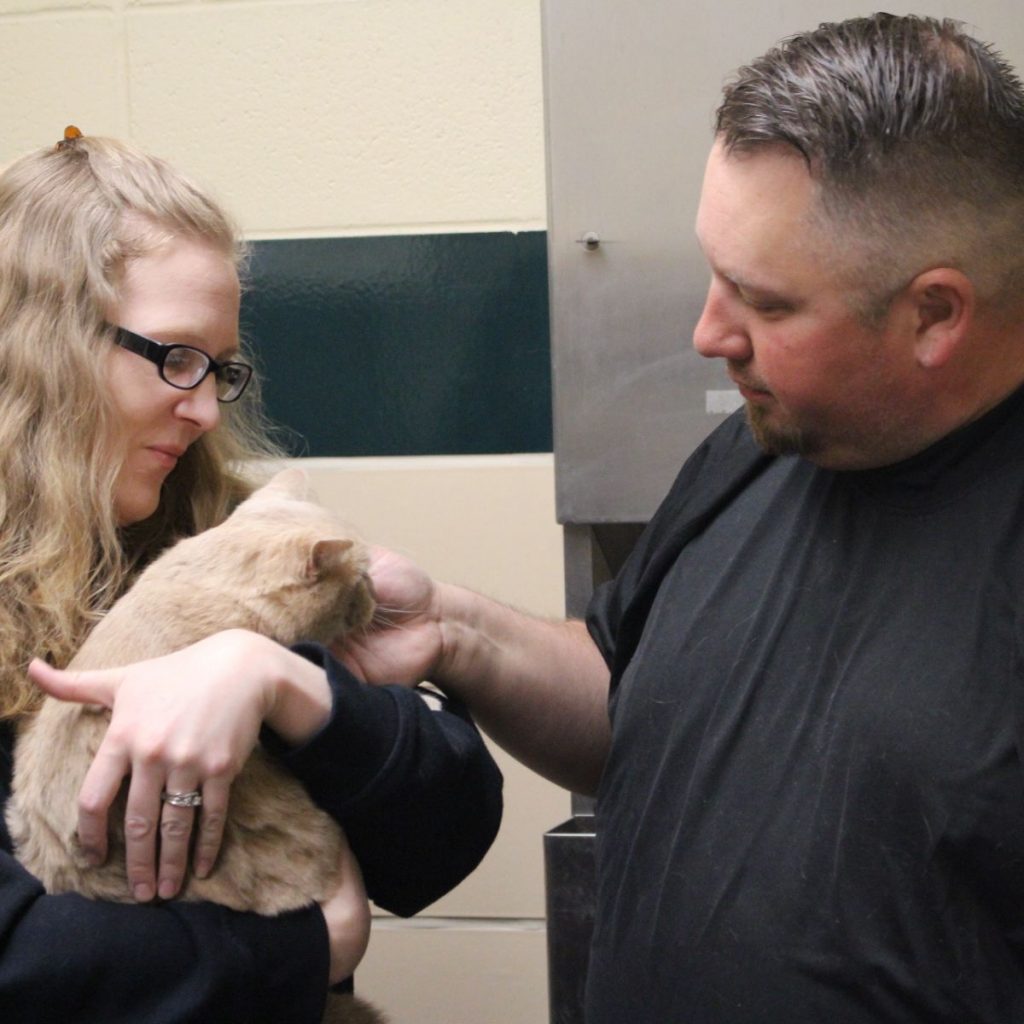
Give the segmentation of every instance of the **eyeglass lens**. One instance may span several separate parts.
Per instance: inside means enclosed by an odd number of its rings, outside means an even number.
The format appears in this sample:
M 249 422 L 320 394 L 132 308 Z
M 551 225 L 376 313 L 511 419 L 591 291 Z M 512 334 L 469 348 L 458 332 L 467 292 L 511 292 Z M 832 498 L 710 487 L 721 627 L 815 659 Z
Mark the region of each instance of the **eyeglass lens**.
M 190 389 L 196 386 L 206 374 L 210 365 L 210 358 L 199 350 L 186 346 L 171 346 L 166 352 L 162 367 L 162 373 L 165 380 L 174 386 L 184 389 Z M 218 366 L 215 373 L 217 396 L 222 401 L 230 401 L 237 397 L 245 387 L 249 377 L 248 368 L 240 364 L 228 364 Z

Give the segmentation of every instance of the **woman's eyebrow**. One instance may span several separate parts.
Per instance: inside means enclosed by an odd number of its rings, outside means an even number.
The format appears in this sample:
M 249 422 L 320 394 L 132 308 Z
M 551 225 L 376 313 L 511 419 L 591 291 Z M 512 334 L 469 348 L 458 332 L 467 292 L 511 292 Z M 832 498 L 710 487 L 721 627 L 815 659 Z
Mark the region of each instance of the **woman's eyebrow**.
M 166 329 L 154 328 L 151 333 L 145 335 L 155 341 L 167 344 L 182 344 L 194 347 L 208 344 L 205 338 L 196 332 L 178 328 L 170 328 Z M 216 361 L 221 362 L 229 360 L 239 355 L 241 350 L 240 342 L 236 340 L 232 344 L 216 353 L 213 357 Z

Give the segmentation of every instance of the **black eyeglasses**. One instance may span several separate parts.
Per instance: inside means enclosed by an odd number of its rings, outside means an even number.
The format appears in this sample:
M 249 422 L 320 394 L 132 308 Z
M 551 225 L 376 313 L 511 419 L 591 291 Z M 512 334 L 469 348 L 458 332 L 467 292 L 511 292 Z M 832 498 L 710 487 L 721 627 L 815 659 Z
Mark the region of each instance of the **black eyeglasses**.
M 189 345 L 160 343 L 122 327 L 113 325 L 116 332 L 115 340 L 118 345 L 154 363 L 157 367 L 161 378 L 170 385 L 181 390 L 193 390 L 211 373 L 215 375 L 217 400 L 223 403 L 233 402 L 241 396 L 250 381 L 253 371 L 252 367 L 245 363 L 232 361 L 220 363 L 201 350 Z

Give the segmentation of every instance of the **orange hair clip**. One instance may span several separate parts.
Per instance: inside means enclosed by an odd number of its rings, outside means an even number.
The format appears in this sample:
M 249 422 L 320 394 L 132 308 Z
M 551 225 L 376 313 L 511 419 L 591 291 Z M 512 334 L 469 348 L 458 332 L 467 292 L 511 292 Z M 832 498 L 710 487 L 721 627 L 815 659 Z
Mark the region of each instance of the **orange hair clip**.
M 60 150 L 73 146 L 74 142 L 84 135 L 76 125 L 69 125 L 64 129 L 63 139 L 56 144 L 55 149 Z

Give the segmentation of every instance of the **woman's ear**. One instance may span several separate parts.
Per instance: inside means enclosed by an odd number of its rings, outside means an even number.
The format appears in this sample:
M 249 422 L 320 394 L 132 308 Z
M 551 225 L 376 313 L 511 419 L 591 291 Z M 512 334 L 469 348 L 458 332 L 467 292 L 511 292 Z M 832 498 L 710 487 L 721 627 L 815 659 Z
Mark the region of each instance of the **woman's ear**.
M 917 363 L 924 369 L 937 369 L 946 365 L 963 344 L 974 318 L 976 302 L 974 286 L 968 277 L 957 269 L 942 267 L 922 272 L 910 284 L 904 294 L 912 305 L 915 329 L 914 350 Z

